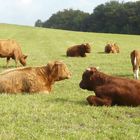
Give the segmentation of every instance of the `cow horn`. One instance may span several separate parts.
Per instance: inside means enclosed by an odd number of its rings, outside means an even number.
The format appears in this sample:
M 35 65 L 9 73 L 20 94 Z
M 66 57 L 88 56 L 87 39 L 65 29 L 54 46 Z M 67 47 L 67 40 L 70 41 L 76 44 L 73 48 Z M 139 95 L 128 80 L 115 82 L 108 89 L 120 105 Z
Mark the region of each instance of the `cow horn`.
M 98 71 L 100 69 L 98 65 L 96 68 Z
M 89 71 L 92 69 L 90 68 L 88 68 L 85 70 Z

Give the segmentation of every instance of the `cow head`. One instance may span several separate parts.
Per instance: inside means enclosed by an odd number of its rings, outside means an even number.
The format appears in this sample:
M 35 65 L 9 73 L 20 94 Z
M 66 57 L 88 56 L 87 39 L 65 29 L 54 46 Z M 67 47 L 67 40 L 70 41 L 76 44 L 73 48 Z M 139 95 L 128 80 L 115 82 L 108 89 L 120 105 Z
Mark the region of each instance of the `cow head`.
M 24 66 L 26 66 L 26 61 L 27 55 L 22 55 L 19 61 L 20 61 L 20 63 Z
M 112 45 L 113 44 L 109 43 L 105 46 L 105 51 L 106 53 L 110 53 L 112 49 Z
M 71 74 L 66 65 L 67 64 L 62 63 L 64 62 L 57 61 L 52 62 L 48 63 L 47 68 L 49 74 L 49 78 L 50 77 L 52 81 L 58 81 L 66 79 L 69 79 L 71 76 Z
M 80 87 L 80 88 L 89 90 L 93 90 L 96 82 L 96 79 L 93 78 L 97 76 L 95 75 L 99 72 L 98 71 L 97 69 L 99 68 L 91 67 L 89 69 L 88 67 L 84 73 L 83 72 L 82 79 L 79 85 Z
M 110 51 L 112 53 L 117 53 L 116 50 L 115 46 L 113 45 L 112 44 Z
M 84 45 L 85 53 L 90 53 L 91 52 L 91 48 L 89 44 L 87 43 L 85 44 Z

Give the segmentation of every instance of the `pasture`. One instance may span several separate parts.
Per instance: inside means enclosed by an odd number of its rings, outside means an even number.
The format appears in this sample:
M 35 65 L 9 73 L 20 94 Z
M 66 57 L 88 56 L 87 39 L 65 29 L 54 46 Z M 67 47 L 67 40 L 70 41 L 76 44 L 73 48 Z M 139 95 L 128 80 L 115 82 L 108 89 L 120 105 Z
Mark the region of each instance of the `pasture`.
M 15 140 L 19 139 L 34 140 L 96 140 L 140 140 L 140 107 L 123 107 L 119 106 L 107 107 L 96 107 L 87 105 L 86 97 L 94 93 L 89 91 L 80 89 L 79 84 L 83 71 L 89 66 L 99 66 L 101 71 L 111 75 L 133 78 L 132 67 L 130 61 L 130 52 L 134 49 L 140 49 L 140 36 L 132 35 L 105 34 L 101 33 L 92 33 L 76 32 L 60 30 L 38 28 L 23 26 L 0 24 L 0 39 L 14 39 L 20 43 L 23 53 L 28 55 L 27 62 L 27 66 L 36 66 L 45 65 L 52 60 L 63 60 L 67 65 L 72 74 L 72 78 L 67 80 L 61 81 L 55 84 L 51 93 L 46 95 L 45 94 L 21 95 L 8 95 L 4 94 L 0 95 L 0 139 L 5 140 Z M 67 48 L 76 44 L 86 43 L 88 42 L 91 46 L 91 53 L 84 58 L 74 58 L 66 57 L 66 52 Z M 112 42 L 117 42 L 120 47 L 120 54 L 103 54 L 106 43 L 111 41 Z M 5 70 L 6 60 L 0 57 L 0 71 Z M 13 68 L 15 64 L 12 59 L 9 64 L 9 67 Z

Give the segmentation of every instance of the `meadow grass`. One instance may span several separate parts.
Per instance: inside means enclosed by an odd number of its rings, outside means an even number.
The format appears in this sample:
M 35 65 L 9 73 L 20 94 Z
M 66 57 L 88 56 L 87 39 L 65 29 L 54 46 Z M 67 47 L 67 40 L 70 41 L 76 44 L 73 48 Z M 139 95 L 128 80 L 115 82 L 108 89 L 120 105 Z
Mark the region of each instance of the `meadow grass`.
M 0 140 L 18 140 L 16 139 L 24 140 L 68 140 L 140 140 L 140 107 L 122 107 L 118 106 L 108 107 L 96 107 L 87 105 L 86 97 L 94 93 L 90 91 L 80 89 L 79 84 L 83 71 L 90 66 L 99 66 L 101 71 L 108 74 L 124 77 L 133 78 L 132 67 L 130 61 L 130 52 L 134 49 L 140 49 L 140 36 L 136 35 L 122 35 L 114 34 L 92 33 L 76 32 L 60 30 L 38 28 L 23 26 L 0 24 L 0 39 L 14 39 L 21 44 L 22 50 L 28 57 L 27 66 L 35 66 L 46 65 L 49 61 L 56 60 L 61 60 L 65 62 L 72 73 L 72 79 L 62 81 L 54 84 L 52 92 L 47 95 L 43 94 L 23 95 L 8 95 L 4 94 L 0 95 Z M 66 51 L 68 47 L 77 44 L 89 42 L 93 51 L 84 58 L 70 58 L 66 57 Z M 120 47 L 120 54 L 104 54 L 104 47 L 107 42 L 117 42 Z M 1 58 L 0 61 L 0 71 L 5 70 L 6 60 Z M 11 60 L 9 64 L 11 68 L 15 65 L 13 60 Z

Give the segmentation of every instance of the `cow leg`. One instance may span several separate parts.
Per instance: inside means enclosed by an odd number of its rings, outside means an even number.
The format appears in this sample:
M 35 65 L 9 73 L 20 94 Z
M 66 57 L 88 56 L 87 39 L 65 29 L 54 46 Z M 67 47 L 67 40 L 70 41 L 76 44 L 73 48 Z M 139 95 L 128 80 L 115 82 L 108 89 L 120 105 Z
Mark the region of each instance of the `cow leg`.
M 136 79 L 139 79 L 139 69 L 137 69 L 136 72 Z
M 49 94 L 49 91 L 45 90 L 44 91 L 40 91 L 39 94 Z
M 87 100 L 90 105 L 101 106 L 105 105 L 106 106 L 111 106 L 112 102 L 113 101 L 109 98 L 100 98 L 96 96 L 91 95 L 87 97 Z
M 139 79 L 139 69 L 138 68 L 134 70 L 134 77 L 135 79 Z
M 18 51 L 14 51 L 14 56 L 12 57 L 15 61 L 15 66 L 16 68 L 18 64 L 19 56 Z
M 7 62 L 6 66 L 7 68 L 10 60 L 10 57 L 7 57 Z
M 86 54 L 85 53 L 80 55 L 83 57 L 86 57 Z
M 18 63 L 16 59 L 15 58 L 15 66 L 16 68 Z

